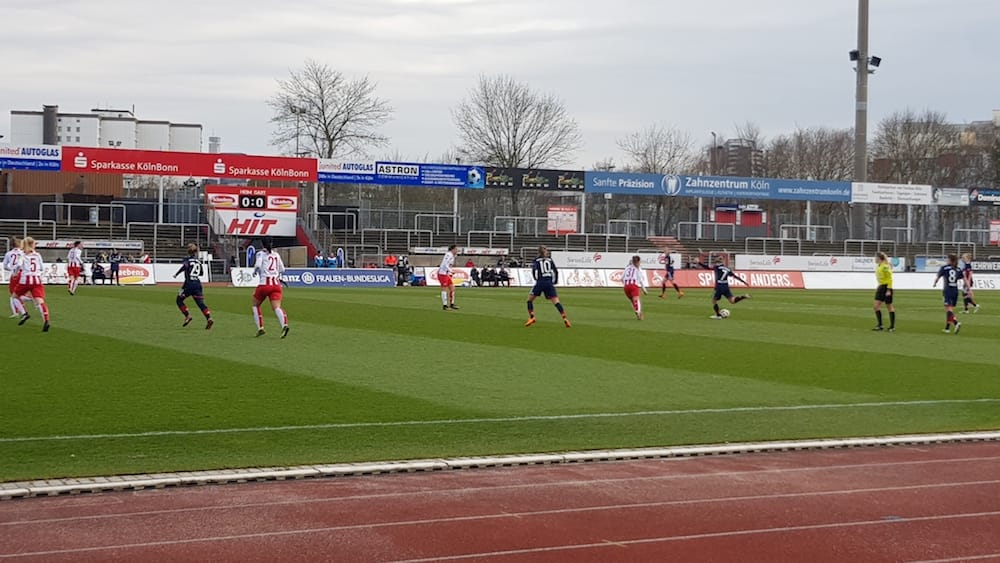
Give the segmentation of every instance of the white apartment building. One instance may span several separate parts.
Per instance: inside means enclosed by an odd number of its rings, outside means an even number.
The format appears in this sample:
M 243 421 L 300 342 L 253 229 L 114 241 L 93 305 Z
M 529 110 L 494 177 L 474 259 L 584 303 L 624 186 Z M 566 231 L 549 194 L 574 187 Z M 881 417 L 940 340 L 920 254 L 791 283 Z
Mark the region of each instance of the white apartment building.
M 56 112 L 55 144 L 72 146 L 103 147 L 191 152 L 202 152 L 202 128 L 201 124 L 173 123 L 168 121 L 138 120 L 130 110 L 111 110 L 95 109 L 88 113 L 68 113 Z M 44 133 L 44 111 L 11 110 L 10 138 L 4 141 L 16 145 L 43 145 Z

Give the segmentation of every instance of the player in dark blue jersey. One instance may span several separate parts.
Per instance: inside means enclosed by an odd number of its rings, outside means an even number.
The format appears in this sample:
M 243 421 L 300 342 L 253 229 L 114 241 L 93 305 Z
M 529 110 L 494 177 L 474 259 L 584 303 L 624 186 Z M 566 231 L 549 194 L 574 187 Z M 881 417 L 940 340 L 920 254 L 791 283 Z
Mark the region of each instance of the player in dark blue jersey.
M 209 309 L 204 301 L 201 277 L 206 274 L 206 265 L 197 257 L 199 249 L 196 244 L 190 243 L 187 247 L 188 256 L 184 258 L 180 269 L 174 274 L 174 278 L 183 273 L 184 277 L 184 283 L 176 299 L 176 304 L 185 318 L 182 326 L 187 326 L 192 320 L 188 308 L 184 303 L 187 297 L 192 297 L 206 319 L 206 330 L 211 329 L 214 323 Z
M 533 302 L 536 297 L 543 295 L 552 302 L 561 315 L 565 328 L 570 328 L 571 324 L 567 317 L 563 306 L 560 302 L 555 286 L 558 282 L 558 270 L 546 246 L 540 246 L 538 250 L 538 256 L 532 263 L 531 269 L 535 283 L 527 299 L 527 308 L 529 317 L 524 326 L 529 327 L 536 322 Z
M 678 299 L 684 297 L 684 292 L 679 287 L 674 280 L 675 270 L 673 259 L 668 249 L 665 253 L 664 265 L 665 267 L 665 276 L 661 284 L 661 293 L 659 294 L 659 298 L 664 298 L 668 281 L 672 285 L 678 295 Z
M 958 300 L 960 282 L 963 280 L 963 275 L 961 270 L 958 265 L 958 258 L 956 254 L 948 254 L 948 264 L 941 266 L 932 286 L 936 287 L 938 281 L 944 279 L 943 292 L 943 300 L 946 313 L 946 324 L 943 332 L 947 333 L 951 332 L 951 326 L 954 325 L 954 331 L 957 335 L 961 328 L 961 324 L 955 315 L 954 310 Z
M 972 313 L 977 313 L 980 308 L 974 297 L 973 271 L 971 263 L 972 259 L 971 254 L 967 253 L 962 256 L 962 270 L 964 282 L 963 299 L 963 313 L 969 313 L 970 304 L 973 308 Z
M 730 278 L 736 279 L 746 285 L 748 285 L 746 281 L 732 271 L 729 267 L 725 265 L 725 260 L 721 255 L 715 258 L 715 265 L 713 266 L 703 263 L 697 263 L 702 268 L 714 270 L 715 278 L 714 292 L 712 300 L 713 309 L 715 314 L 709 318 L 716 319 L 722 319 L 718 305 L 718 301 L 723 298 L 727 299 L 730 304 L 734 304 L 746 299 L 752 298 L 749 294 L 745 294 L 738 296 L 734 296 L 731 291 L 729 282 Z

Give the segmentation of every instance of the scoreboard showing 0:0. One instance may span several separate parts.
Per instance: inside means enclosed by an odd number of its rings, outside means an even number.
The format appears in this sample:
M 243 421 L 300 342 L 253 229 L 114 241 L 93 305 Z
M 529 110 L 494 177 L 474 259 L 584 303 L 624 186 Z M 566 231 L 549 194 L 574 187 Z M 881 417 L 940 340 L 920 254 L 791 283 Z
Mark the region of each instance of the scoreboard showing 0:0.
M 266 196 L 260 195 L 239 195 L 239 208 L 244 209 L 263 209 L 267 207 L 267 200 Z

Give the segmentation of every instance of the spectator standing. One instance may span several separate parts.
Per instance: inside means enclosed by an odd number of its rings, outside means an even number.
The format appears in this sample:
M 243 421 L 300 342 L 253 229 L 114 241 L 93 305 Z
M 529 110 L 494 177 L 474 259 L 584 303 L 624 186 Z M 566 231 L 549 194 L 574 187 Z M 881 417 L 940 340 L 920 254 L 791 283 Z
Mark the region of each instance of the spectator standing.
M 122 255 L 116 249 L 112 249 L 109 259 L 110 265 L 110 283 L 120 286 L 120 264 L 124 260 Z

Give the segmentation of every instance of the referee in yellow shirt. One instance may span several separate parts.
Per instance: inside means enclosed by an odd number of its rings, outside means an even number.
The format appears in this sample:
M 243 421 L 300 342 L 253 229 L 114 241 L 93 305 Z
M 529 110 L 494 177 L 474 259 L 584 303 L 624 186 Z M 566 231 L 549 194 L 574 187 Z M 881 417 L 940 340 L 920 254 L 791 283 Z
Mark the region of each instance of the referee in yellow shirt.
M 878 285 L 875 296 L 873 306 L 878 325 L 872 331 L 883 331 L 883 317 L 881 309 L 884 302 L 889 313 L 890 325 L 888 329 L 892 333 L 895 329 L 895 312 L 893 304 L 892 267 L 886 254 L 880 251 L 875 258 L 877 263 L 875 272 Z

